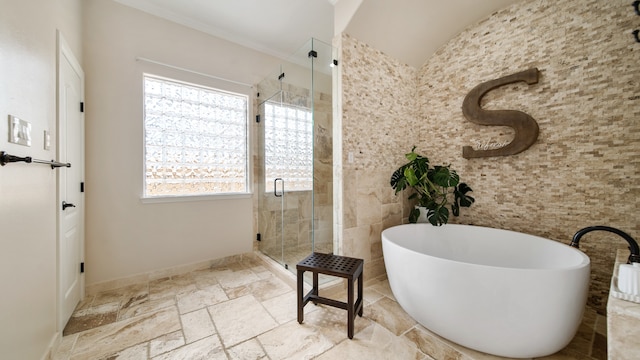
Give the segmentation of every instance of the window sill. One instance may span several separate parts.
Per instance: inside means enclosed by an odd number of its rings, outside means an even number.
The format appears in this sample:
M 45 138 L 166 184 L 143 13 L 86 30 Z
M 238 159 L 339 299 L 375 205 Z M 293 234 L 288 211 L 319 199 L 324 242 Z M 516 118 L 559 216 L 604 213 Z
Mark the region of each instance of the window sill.
M 158 196 L 150 197 L 141 197 L 140 200 L 142 204 L 165 203 L 183 202 L 200 201 L 210 201 L 227 200 L 244 199 L 248 199 L 252 198 L 253 194 L 249 193 L 230 193 L 228 194 L 195 195 Z

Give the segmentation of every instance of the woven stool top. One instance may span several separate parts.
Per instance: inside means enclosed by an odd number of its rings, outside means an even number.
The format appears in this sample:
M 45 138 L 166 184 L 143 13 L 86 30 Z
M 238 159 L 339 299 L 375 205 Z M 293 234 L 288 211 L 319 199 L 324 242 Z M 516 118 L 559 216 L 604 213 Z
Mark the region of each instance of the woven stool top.
M 355 258 L 340 256 L 331 254 L 313 253 L 301 261 L 297 265 L 297 269 L 301 270 L 318 271 L 326 274 L 345 277 L 346 276 L 355 276 L 357 271 L 362 271 L 363 260 Z

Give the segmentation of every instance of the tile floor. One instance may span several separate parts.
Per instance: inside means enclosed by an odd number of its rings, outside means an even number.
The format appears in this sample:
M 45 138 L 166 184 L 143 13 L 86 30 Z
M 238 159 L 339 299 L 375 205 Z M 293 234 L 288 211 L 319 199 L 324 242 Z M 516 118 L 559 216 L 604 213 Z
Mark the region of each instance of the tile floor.
M 290 274 L 272 267 L 260 256 L 238 262 L 88 296 L 77 308 L 65 330 L 63 340 L 53 359 L 75 360 L 80 359 L 117 360 L 134 359 L 272 359 L 412 359 L 419 360 L 434 359 L 487 360 L 500 358 L 479 353 L 451 343 L 431 333 L 408 316 L 397 304 L 385 279 L 365 280 L 365 295 L 364 316 L 356 318 L 354 340 L 348 340 L 346 332 L 346 311 L 325 306 L 309 304 L 305 307 L 305 322 L 301 325 L 297 323 L 295 280 Z M 606 359 L 606 319 L 588 310 L 583 325 L 573 342 L 559 353 L 545 358 L 549 360 L 586 359 Z M 344 286 L 338 284 L 320 295 L 346 299 Z

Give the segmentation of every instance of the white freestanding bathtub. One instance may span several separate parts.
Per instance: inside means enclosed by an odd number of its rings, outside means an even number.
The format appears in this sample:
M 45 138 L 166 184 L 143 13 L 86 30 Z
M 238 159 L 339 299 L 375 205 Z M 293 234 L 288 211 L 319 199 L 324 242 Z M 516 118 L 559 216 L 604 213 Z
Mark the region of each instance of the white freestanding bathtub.
M 511 231 L 466 225 L 449 224 L 438 227 L 427 224 L 406 224 L 387 229 L 382 232 L 384 260 L 391 289 L 401 307 L 418 322 L 435 333 L 456 343 L 479 351 L 504 357 L 525 358 L 546 356 L 562 349 L 572 340 L 580 324 L 587 297 L 590 272 L 590 260 L 584 253 L 567 245 L 548 239 Z

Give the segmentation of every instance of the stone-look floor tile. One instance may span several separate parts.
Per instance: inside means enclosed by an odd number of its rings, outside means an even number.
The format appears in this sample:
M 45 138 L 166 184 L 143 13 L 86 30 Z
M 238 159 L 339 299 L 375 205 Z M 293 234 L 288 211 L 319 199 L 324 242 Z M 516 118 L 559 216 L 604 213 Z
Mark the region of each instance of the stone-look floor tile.
M 363 291 L 363 296 L 364 304 L 368 306 L 369 305 L 381 299 L 384 295 L 381 293 L 371 288 L 365 287 Z
M 78 334 L 72 334 L 74 335 L 64 336 L 63 337 L 60 344 L 56 352 L 52 357 L 52 360 L 68 360 L 70 357 L 74 346 L 78 336 Z
M 297 320 L 297 294 L 294 290 L 289 292 L 272 298 L 262 302 L 263 305 L 279 324 L 283 324 L 293 320 Z M 307 314 L 317 310 L 320 308 L 309 302 L 304 308 L 304 313 Z
M 231 360 L 257 360 L 268 359 L 267 355 L 262 347 L 258 341 L 254 338 L 227 349 L 228 355 Z
M 209 311 L 223 343 L 225 347 L 230 347 L 272 329 L 278 325 L 276 321 L 271 316 L 253 296 L 250 295 L 231 300 L 209 307 Z
M 385 281 L 380 281 L 379 283 L 372 285 L 368 288 L 372 289 L 382 294 L 392 300 L 397 301 L 394 296 L 390 286 L 388 280 L 383 280 Z
M 120 304 L 117 302 L 113 303 L 108 303 L 97 306 L 84 309 L 74 312 L 65 327 L 63 332 L 63 336 L 66 336 L 115 322 L 117 320 Z
M 583 360 L 593 360 L 593 358 L 586 355 L 577 353 L 572 350 L 564 349 L 556 353 L 548 356 L 536 358 L 533 360 L 578 360 L 576 359 Z M 506 358 L 495 358 L 502 360 Z
M 551 355 L 539 358 L 536 358 L 536 360 L 565 360 L 586 359 L 593 359 L 583 352 L 586 349 L 574 348 L 570 345 L 556 353 Z M 589 350 L 591 347 L 589 344 L 588 346 Z
M 136 345 L 113 354 L 104 357 L 100 360 L 135 360 L 146 359 L 148 356 L 148 343 L 144 343 L 142 344 Z
M 596 323 L 594 327 L 596 332 L 605 335 L 607 334 L 607 320 L 606 316 L 598 315 L 597 314 Z
M 607 351 L 607 340 L 606 335 L 596 332 L 594 336 L 594 342 L 592 348 L 591 357 L 597 360 L 606 360 L 608 352 Z
M 445 354 L 448 352 L 445 345 L 435 336 L 431 333 L 422 329 L 420 326 L 418 326 L 413 328 L 404 335 L 407 339 L 413 342 L 417 347 L 422 352 L 437 359 L 444 358 Z M 461 356 L 453 357 L 454 358 L 458 358 Z
M 339 281 L 337 285 L 327 288 L 323 289 L 319 289 L 319 296 L 326 297 L 335 300 L 339 301 L 346 302 L 348 297 L 347 288 L 347 281 Z M 308 290 L 305 285 L 305 291 L 311 290 L 311 286 L 308 287 Z M 355 291 L 357 297 L 357 289 L 353 291 Z
M 217 275 L 219 271 L 215 269 L 200 269 L 202 270 L 197 270 L 193 272 L 192 276 L 195 284 L 197 288 L 202 289 L 210 286 L 217 285 L 218 283 Z
M 409 329 L 416 325 L 416 321 L 409 316 L 400 306 L 397 302 L 384 297 L 376 302 L 364 308 L 365 316 L 385 327 L 396 335 L 400 335 Z
M 288 292 L 292 290 L 290 286 L 275 276 L 271 276 L 266 278 L 258 280 L 249 284 L 226 290 L 229 298 L 233 299 L 250 294 L 260 301 L 264 301 L 274 297 Z
M 75 311 L 77 311 L 89 308 L 89 307 L 93 306 L 92 304 L 95 297 L 95 293 L 94 295 L 86 295 L 84 299 L 83 298 L 77 306 L 76 305 Z
M 233 272 L 242 271 L 242 270 L 246 270 L 254 265 L 245 261 L 245 262 L 240 261 L 242 262 L 237 262 L 226 264 L 225 267 L 229 270 Z
M 396 336 L 383 327 L 371 322 L 371 325 L 354 336 L 354 340 L 345 340 L 316 358 L 318 360 L 349 359 L 389 359 L 420 360 L 425 359 L 425 355 L 418 350 L 415 345 L 406 339 Z M 457 359 L 455 358 L 437 358 L 440 359 Z
M 195 282 L 189 273 L 189 275 L 158 279 L 150 282 L 149 285 L 149 298 L 152 300 L 175 296 L 178 294 L 195 290 L 196 288 Z
M 216 332 L 207 309 L 202 309 L 181 315 L 181 319 L 185 340 L 187 344 L 214 335 Z
M 152 357 L 174 350 L 186 344 L 182 331 L 176 331 L 152 340 L 149 343 L 149 356 Z
M 145 287 L 131 288 L 123 297 L 121 307 L 121 311 L 126 310 L 132 307 L 134 307 L 149 300 L 148 286 L 143 286 Z
M 204 289 L 182 293 L 177 295 L 177 303 L 181 314 L 187 313 L 213 305 L 229 299 L 225 293 L 219 285 L 215 285 Z
M 258 277 L 262 279 L 267 278 L 274 275 L 263 265 L 257 265 L 252 267 L 251 266 L 250 270 L 255 273 Z
M 293 289 L 288 285 L 277 277 L 275 276 L 271 276 L 261 280 L 257 281 L 250 284 L 248 286 L 252 295 L 260 301 L 264 301 L 283 294 L 289 292 Z
M 121 289 L 115 289 L 117 290 L 112 290 L 98 293 L 95 295 L 91 306 L 96 307 L 107 304 L 116 303 L 120 305 L 124 297 L 124 291 Z
M 228 360 L 217 336 L 212 336 L 184 346 L 177 349 L 152 358 L 154 360 L 175 360 L 179 359 L 198 360 Z
M 221 286 L 225 289 L 231 289 L 236 288 L 247 285 L 260 279 L 256 274 L 251 271 L 247 269 L 242 270 L 221 272 L 218 276 L 218 280 Z
M 292 321 L 259 336 L 258 339 L 271 359 L 311 359 L 329 349 L 334 345 L 331 341 L 324 336 L 315 327 L 302 325 Z
M 347 311 L 342 309 L 322 305 L 318 305 L 317 310 L 305 315 L 303 324 L 317 329 L 326 337 L 336 344 L 348 338 L 347 329 Z M 356 316 L 354 323 L 354 337 L 356 337 L 359 332 L 371 325 L 371 321 L 365 317 Z M 306 306 L 316 307 L 315 305 L 309 304 Z
M 181 329 L 178 312 L 174 306 L 129 319 L 93 329 L 87 331 L 79 335 L 71 357 L 72 360 L 79 359 L 97 358 L 132 346 Z
M 135 284 L 123 287 L 113 290 L 106 291 L 95 294 L 94 299 L 91 306 L 94 307 L 110 303 L 119 303 L 123 306 L 130 306 L 137 301 L 144 301 L 148 295 L 148 285 L 143 283 L 144 284 Z
M 236 299 L 244 296 L 251 295 L 251 288 L 248 286 L 240 286 L 238 287 L 224 290 L 229 299 Z
M 259 262 L 248 260 L 237 263 L 225 263 L 183 275 L 125 287 L 88 296 L 75 310 L 74 317 L 118 314 L 116 322 L 70 335 L 65 335 L 56 353 L 52 355 L 53 360 L 95 359 L 99 360 L 128 359 L 225 359 L 227 355 L 232 359 L 268 359 L 267 351 L 259 339 L 269 340 L 272 358 L 302 355 L 318 343 L 305 345 L 317 335 L 335 345 L 320 355 L 320 359 L 346 358 L 350 359 L 487 360 L 504 359 L 465 348 L 440 337 L 418 324 L 411 327 L 412 321 L 395 301 L 387 279 L 380 277 L 365 282 L 364 317 L 356 317 L 354 340 L 347 339 L 347 311 L 322 305 L 306 304 L 304 324 L 297 324 L 297 303 L 294 279 L 289 283 L 282 279 L 274 281 L 276 273 Z M 607 359 L 606 318 L 599 315 L 593 310 L 587 309 L 578 334 L 569 346 L 557 353 L 537 360 L 594 360 Z M 235 300 L 226 300 L 205 308 L 207 289 L 215 287 Z M 346 301 L 346 286 L 340 283 L 328 289 L 321 289 L 321 295 L 341 301 Z M 96 320 L 89 327 L 102 324 Z M 311 334 L 309 338 L 299 337 L 306 333 Z
M 584 349 L 591 349 L 593 343 L 593 339 L 595 334 L 594 323 L 588 324 L 584 321 L 579 327 L 577 333 L 571 341 L 564 350 L 564 352 L 569 354 L 582 352 L 584 354 Z
M 474 360 L 505 360 L 506 358 L 480 352 L 454 343 L 438 335 L 419 324 L 403 335 L 408 339 L 414 343 L 421 351 L 436 359 L 444 358 L 449 359 Z M 579 359 L 579 357 L 572 359 Z
M 121 308 L 118 314 L 118 321 L 124 320 L 158 310 L 164 308 L 176 305 L 175 297 L 166 297 L 161 299 L 149 300 L 147 297 L 147 300 L 138 304 L 125 308 Z

